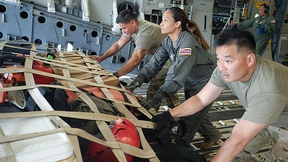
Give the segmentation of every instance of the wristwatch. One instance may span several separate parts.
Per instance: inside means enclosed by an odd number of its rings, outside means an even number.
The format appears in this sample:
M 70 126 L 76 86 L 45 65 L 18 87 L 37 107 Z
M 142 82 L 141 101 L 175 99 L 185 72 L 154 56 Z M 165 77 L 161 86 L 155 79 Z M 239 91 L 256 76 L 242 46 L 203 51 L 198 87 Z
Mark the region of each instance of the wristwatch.
M 120 77 L 118 73 L 119 72 L 114 72 L 113 75 L 115 75 L 118 79 Z

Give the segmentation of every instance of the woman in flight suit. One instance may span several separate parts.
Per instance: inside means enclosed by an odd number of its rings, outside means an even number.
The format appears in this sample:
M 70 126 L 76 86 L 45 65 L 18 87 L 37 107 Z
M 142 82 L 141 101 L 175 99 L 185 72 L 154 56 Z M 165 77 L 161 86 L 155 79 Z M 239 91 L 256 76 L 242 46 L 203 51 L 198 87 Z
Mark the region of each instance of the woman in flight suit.
M 173 7 L 166 11 L 163 15 L 162 21 L 160 25 L 162 34 L 167 34 L 168 36 L 163 40 L 161 45 L 156 53 L 145 66 L 139 74 L 126 88 L 133 91 L 136 87 L 140 87 L 143 83 L 147 83 L 161 70 L 165 63 L 169 58 L 174 62 L 169 68 L 164 84 L 160 86 L 159 91 L 149 100 L 141 103 L 141 105 L 147 109 L 154 107 L 154 105 L 158 104 L 164 97 L 171 96 L 184 86 L 185 96 L 186 100 L 192 96 L 198 93 L 209 80 L 212 73 L 217 64 L 208 52 L 209 47 L 207 43 L 204 39 L 199 29 L 197 30 L 189 30 L 196 25 L 193 21 L 189 20 L 186 13 L 181 8 Z M 188 144 L 190 144 L 197 130 L 203 135 L 205 139 L 201 146 L 204 149 L 209 149 L 221 136 L 221 134 L 208 119 L 207 114 L 212 104 L 210 104 L 203 110 L 193 115 L 181 118 L 179 119 L 184 122 L 187 128 L 183 138 Z

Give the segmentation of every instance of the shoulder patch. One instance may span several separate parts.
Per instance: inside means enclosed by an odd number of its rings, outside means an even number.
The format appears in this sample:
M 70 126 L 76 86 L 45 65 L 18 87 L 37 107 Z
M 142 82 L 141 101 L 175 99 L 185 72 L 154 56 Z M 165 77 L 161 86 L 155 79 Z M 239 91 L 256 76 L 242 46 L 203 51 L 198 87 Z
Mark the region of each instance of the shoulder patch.
M 180 48 L 179 52 L 179 56 L 182 56 L 191 55 L 192 51 L 192 48 Z
M 276 23 L 276 20 L 272 19 L 274 20 L 269 21 L 272 23 Z

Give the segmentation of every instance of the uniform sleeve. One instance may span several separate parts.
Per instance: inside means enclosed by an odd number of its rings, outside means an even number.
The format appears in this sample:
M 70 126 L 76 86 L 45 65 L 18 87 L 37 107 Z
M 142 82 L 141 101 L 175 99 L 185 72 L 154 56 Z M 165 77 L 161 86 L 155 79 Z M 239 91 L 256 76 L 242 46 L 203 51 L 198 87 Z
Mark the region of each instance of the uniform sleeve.
M 226 87 L 226 84 L 222 77 L 220 72 L 218 68 L 219 67 L 216 67 L 213 72 L 210 78 L 209 82 L 219 87 Z
M 125 33 L 123 33 L 123 37 L 124 36 L 128 39 L 132 40 L 133 38 Z
M 275 18 L 271 16 L 272 17 L 268 18 L 267 23 L 266 21 L 264 32 L 267 33 L 274 33 L 276 30 L 276 22 Z
M 186 81 L 190 72 L 195 64 L 196 60 L 196 54 L 192 54 L 194 53 L 193 50 L 197 50 L 193 45 L 191 41 L 189 40 L 182 40 L 182 44 L 180 45 L 179 49 L 184 48 L 190 48 L 191 50 L 191 55 L 179 56 L 178 56 L 176 61 L 174 61 L 172 65 L 169 68 L 168 73 L 167 71 L 167 76 L 164 83 L 159 89 L 165 92 L 170 95 L 172 95 L 178 91 L 178 90 L 184 86 L 184 84 Z
M 144 50 L 149 51 L 153 44 L 154 43 L 152 39 L 151 41 L 151 38 L 147 36 L 138 36 L 138 37 L 135 41 L 135 46 L 136 44 L 135 50 L 140 49 Z
M 166 62 L 169 58 L 168 52 L 160 45 L 159 49 L 158 50 L 152 57 L 149 61 L 144 67 L 141 71 L 140 74 L 144 75 L 148 81 L 149 81 L 158 74 L 161 69 L 162 69 Z
M 246 29 L 252 27 L 254 23 L 254 18 L 253 20 L 249 20 L 239 23 L 237 23 L 237 27 Z
M 258 123 L 267 124 L 275 123 L 277 122 L 280 115 L 284 109 L 287 104 L 287 100 L 288 100 L 285 96 L 279 94 L 271 93 L 264 93 L 252 97 L 252 99 L 247 103 L 249 103 L 244 114 L 243 113 L 242 119 Z

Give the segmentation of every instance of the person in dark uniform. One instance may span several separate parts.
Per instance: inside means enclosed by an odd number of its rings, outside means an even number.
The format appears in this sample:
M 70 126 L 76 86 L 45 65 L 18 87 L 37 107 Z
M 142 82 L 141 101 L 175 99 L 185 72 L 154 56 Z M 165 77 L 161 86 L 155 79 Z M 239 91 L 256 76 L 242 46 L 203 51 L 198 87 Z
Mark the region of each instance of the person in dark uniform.
M 267 4 L 263 3 L 260 7 L 258 12 L 259 14 L 259 16 L 254 18 L 254 19 L 239 23 L 235 22 L 233 22 L 229 25 L 231 26 L 235 25 L 236 23 L 238 28 L 242 28 L 247 29 L 252 27 L 252 32 L 255 38 L 256 42 L 256 54 L 262 56 L 265 51 L 265 50 L 272 35 L 276 30 L 276 21 L 274 17 L 270 15 L 269 14 L 269 7 Z
M 195 28 L 195 22 L 189 20 L 185 12 L 181 8 L 173 7 L 166 11 L 163 15 L 162 21 L 160 25 L 162 33 L 169 35 L 162 42 L 158 50 L 150 60 L 144 67 L 139 74 L 126 88 L 133 91 L 136 87 L 140 87 L 144 83 L 148 83 L 153 77 L 157 75 L 169 58 L 171 59 L 173 63 L 169 68 L 164 84 L 159 87 L 159 91 L 150 99 L 147 101 L 139 103 L 147 109 L 152 108 L 160 102 L 164 97 L 171 96 L 184 86 L 185 98 L 187 99 L 199 92 L 208 81 L 216 65 L 215 61 L 207 50 L 207 43 L 204 39 L 200 31 L 192 29 L 193 33 L 190 33 L 190 26 Z M 190 144 L 197 130 L 203 135 L 205 139 L 201 146 L 204 149 L 209 149 L 221 137 L 221 133 L 213 125 L 208 119 L 207 114 L 212 104 L 206 106 L 203 110 L 193 115 L 181 118 L 179 120 L 184 122 L 187 128 L 183 138 L 188 144 Z

